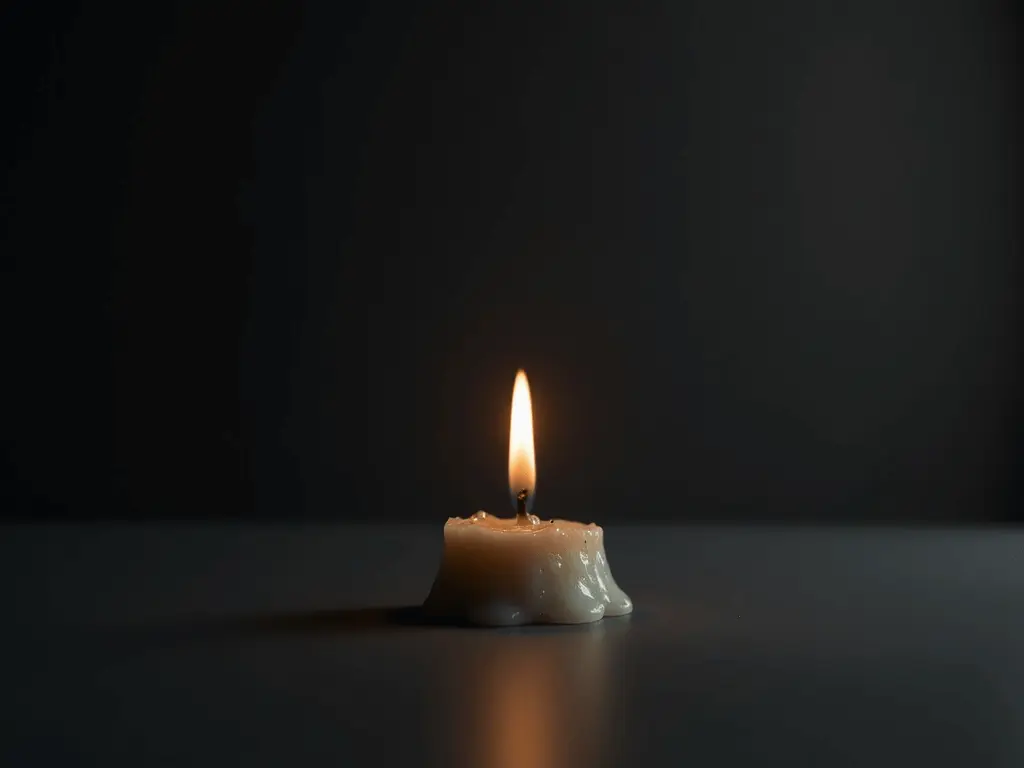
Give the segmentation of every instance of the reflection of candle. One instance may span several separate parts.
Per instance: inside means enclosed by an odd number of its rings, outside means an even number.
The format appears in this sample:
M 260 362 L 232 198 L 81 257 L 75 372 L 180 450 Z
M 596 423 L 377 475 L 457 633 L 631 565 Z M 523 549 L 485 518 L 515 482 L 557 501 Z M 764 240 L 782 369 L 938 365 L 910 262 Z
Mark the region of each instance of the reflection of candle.
M 530 513 L 536 485 L 531 398 L 525 373 L 519 370 L 515 382 L 510 423 L 509 458 L 509 489 L 516 503 L 517 517 L 503 520 L 479 511 L 469 519 L 449 518 L 444 530 L 445 545 L 441 566 L 424 607 L 428 614 L 486 625 L 510 625 L 530 623 L 584 623 L 632 612 L 632 600 L 615 584 L 605 553 L 601 527 L 562 520 L 542 521 Z
M 481 753 L 479 765 L 494 768 L 515 768 L 520 765 L 535 768 L 556 768 L 559 764 L 555 750 L 558 738 L 553 729 L 560 729 L 560 711 L 552 694 L 552 679 L 544 662 L 538 663 L 535 653 L 528 649 L 512 646 L 478 667 L 478 688 L 475 692 L 484 706 L 474 711 L 487 713 L 485 720 L 477 724 L 484 737 L 477 747 Z
M 604 622 L 554 634 L 505 635 L 484 634 L 454 638 L 449 651 L 459 660 L 446 684 L 447 693 L 441 720 L 456 731 L 447 743 L 460 745 L 460 761 L 484 768 L 555 768 L 578 765 L 594 768 L 615 763 L 611 738 L 614 731 L 611 695 L 615 650 L 630 627 L 627 619 L 615 622 Z

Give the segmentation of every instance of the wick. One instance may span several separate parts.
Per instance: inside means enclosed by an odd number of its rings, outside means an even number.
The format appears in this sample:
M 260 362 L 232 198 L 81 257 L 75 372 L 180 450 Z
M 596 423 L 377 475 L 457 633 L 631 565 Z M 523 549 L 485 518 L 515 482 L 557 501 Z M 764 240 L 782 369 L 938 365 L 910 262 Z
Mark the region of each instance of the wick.
M 529 525 L 530 523 L 527 511 L 527 503 L 529 496 L 529 491 L 526 489 L 522 489 L 517 494 L 517 525 L 522 526 Z

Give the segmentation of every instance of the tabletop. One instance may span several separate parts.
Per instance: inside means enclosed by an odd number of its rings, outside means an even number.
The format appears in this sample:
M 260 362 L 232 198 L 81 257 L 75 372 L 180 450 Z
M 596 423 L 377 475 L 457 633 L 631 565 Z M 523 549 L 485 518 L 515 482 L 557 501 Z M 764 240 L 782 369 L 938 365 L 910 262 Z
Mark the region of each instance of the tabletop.
M 443 525 L 431 526 L 105 524 L 4 527 L 0 541 L 6 643 L 0 765 L 149 766 L 373 764 L 547 768 L 574 765 L 1024 766 L 1024 532 L 1012 530 L 607 526 L 606 547 L 616 579 L 635 601 L 634 615 L 581 627 L 477 629 L 422 625 L 413 608 L 425 597 L 439 560 Z

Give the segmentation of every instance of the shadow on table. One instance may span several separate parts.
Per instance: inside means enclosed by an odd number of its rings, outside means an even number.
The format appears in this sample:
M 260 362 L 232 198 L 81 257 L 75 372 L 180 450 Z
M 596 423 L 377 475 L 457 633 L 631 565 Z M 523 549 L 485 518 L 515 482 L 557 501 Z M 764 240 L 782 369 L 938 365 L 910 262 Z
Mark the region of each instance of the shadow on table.
M 110 629 L 103 634 L 124 650 L 169 647 L 198 642 L 238 640 L 278 635 L 346 635 L 366 633 L 378 634 L 420 630 L 441 625 L 422 615 L 419 606 L 375 607 L 233 615 L 187 615 Z
M 115 628 L 104 633 L 103 644 L 124 652 L 153 650 L 190 644 L 223 641 L 238 641 L 276 636 L 347 636 L 361 634 L 387 634 L 420 632 L 458 628 L 474 632 L 508 635 L 591 632 L 597 627 L 612 623 L 626 625 L 629 617 L 606 619 L 593 624 L 571 625 L 544 625 L 500 628 L 480 627 L 424 615 L 420 606 L 373 607 L 224 616 L 185 616 L 158 622 Z

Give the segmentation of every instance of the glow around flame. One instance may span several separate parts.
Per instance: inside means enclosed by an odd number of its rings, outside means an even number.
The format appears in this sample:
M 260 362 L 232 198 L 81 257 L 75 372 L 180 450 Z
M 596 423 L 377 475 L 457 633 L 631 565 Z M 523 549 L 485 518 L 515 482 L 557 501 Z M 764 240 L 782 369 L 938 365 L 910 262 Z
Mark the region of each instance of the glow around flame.
M 525 489 L 529 491 L 531 507 L 536 485 L 536 471 L 531 397 L 527 377 L 523 370 L 519 370 L 516 376 L 512 400 L 509 446 L 509 489 L 514 499 L 519 490 Z

